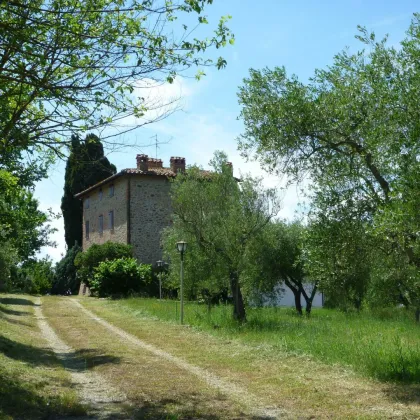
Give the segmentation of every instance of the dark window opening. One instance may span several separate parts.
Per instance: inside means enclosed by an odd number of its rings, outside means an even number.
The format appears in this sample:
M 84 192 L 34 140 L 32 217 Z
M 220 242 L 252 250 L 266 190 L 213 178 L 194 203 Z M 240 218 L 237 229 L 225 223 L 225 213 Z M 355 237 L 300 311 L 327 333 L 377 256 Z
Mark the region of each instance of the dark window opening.
M 109 212 L 109 228 L 112 232 L 114 229 L 114 211 L 112 210 L 110 211 Z
M 102 235 L 103 233 L 103 215 L 100 215 L 99 218 L 99 234 Z

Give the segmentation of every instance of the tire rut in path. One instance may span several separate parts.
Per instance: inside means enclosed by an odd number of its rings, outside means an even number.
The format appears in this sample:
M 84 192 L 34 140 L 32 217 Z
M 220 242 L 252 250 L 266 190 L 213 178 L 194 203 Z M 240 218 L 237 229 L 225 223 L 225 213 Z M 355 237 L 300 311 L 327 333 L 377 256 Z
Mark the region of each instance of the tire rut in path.
M 56 334 L 43 315 L 42 310 L 41 301 L 38 297 L 34 309 L 39 328 L 51 349 L 62 363 L 66 370 L 70 373 L 72 382 L 75 386 L 82 403 L 88 406 L 89 419 L 95 418 L 97 419 L 110 418 L 111 415 L 119 419 L 119 414 L 123 414 L 124 410 L 121 410 L 120 404 L 127 401 L 126 396 L 119 391 L 115 389 L 108 383 L 97 373 L 86 370 L 85 362 L 74 357 L 76 351 L 63 342 Z
M 229 397 L 246 406 L 253 416 L 263 419 L 276 419 L 284 416 L 287 417 L 285 410 L 274 407 L 267 407 L 258 397 L 232 382 L 223 379 L 200 367 L 193 365 L 178 357 L 147 343 L 122 329 L 111 324 L 84 307 L 78 300 L 71 299 L 72 303 L 77 306 L 90 318 L 94 320 L 126 341 L 146 350 L 157 356 L 174 364 L 178 367 L 198 377 L 212 387 L 217 389 Z

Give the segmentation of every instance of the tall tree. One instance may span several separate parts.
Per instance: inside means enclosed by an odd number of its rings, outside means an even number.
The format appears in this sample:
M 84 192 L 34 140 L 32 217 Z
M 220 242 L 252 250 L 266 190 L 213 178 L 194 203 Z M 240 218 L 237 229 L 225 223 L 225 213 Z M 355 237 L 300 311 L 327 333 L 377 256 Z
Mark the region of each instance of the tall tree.
M 83 210 L 81 201 L 73 196 L 106 178 L 116 173 L 116 167 L 105 157 L 103 146 L 99 138 L 93 134 L 88 134 L 83 142 L 77 135 L 72 135 L 70 154 L 67 161 L 65 175 L 64 194 L 62 198 L 61 208 L 63 213 L 65 233 L 65 239 L 68 249 L 72 248 L 76 243 L 82 245 L 82 228 Z
M 201 76 L 205 66 L 225 67 L 226 61 L 221 57 L 214 62 L 203 55 L 208 49 L 223 47 L 228 41 L 233 42 L 233 36 L 226 25 L 227 17 L 221 17 L 212 36 L 201 39 L 193 35 L 195 27 L 209 23 L 203 12 L 214 0 L 186 0 L 172 1 L 150 0 L 13 0 L 1 2 L 0 13 L 1 30 L 0 61 L 0 104 L 2 111 L 0 117 L 0 155 L 16 147 L 25 149 L 34 144 L 49 148 L 60 154 L 60 147 L 71 135 L 111 126 L 118 126 L 118 135 L 123 130 L 122 119 L 131 116 L 138 118 L 138 127 L 164 117 L 168 106 L 155 98 L 148 100 L 144 90 L 156 82 L 172 82 L 178 74 L 192 67 L 198 67 L 197 77 Z M 158 108 L 161 112 L 147 113 Z
M 408 186 L 419 172 L 420 140 L 420 97 L 418 93 L 420 89 L 420 14 L 415 14 L 405 40 L 399 49 L 387 45 L 386 39 L 377 42 L 374 34 L 361 27 L 359 38 L 370 50 L 351 54 L 347 50 L 335 55 L 333 64 L 325 70 L 316 70 L 313 78 L 306 84 L 299 81 L 296 76 L 288 77 L 284 68 L 253 70 L 238 94 L 243 107 L 241 114 L 245 124 L 245 131 L 240 140 L 240 146 L 244 154 L 256 156 L 264 166 L 289 175 L 292 181 L 308 176 L 320 195 L 332 191 L 343 200 L 352 200 L 363 203 L 370 215 L 372 225 L 376 229 L 380 219 L 382 227 L 377 230 L 378 234 L 387 231 L 381 240 L 390 241 L 404 253 L 407 261 L 418 274 L 420 270 L 419 237 L 420 226 L 416 217 L 405 223 L 406 218 L 396 211 L 403 203 L 407 212 L 414 206 L 413 191 Z M 419 301 L 413 288 L 409 291 L 413 301 Z
M 202 171 L 197 167 L 189 168 L 186 174 L 179 174 L 172 185 L 172 204 L 175 215 L 174 226 L 179 232 L 184 232 L 195 241 L 195 245 L 206 255 L 206 259 L 211 262 L 216 254 L 216 269 L 219 274 L 221 263 L 227 275 L 228 285 L 232 293 L 234 306 L 233 317 L 241 322 L 246 320 L 244 300 L 242 289 L 245 285 L 242 274 L 246 266 L 246 255 L 251 243 L 257 238 L 259 233 L 264 227 L 279 210 L 277 195 L 274 190 L 265 190 L 262 186 L 261 180 L 257 180 L 247 176 L 238 181 L 233 175 L 232 167 L 227 161 L 227 156 L 221 152 L 216 152 L 214 158 L 211 162 L 212 172 Z
M 32 193 L 26 188 L 20 187 L 18 178 L 0 168 L 0 288 L 5 282 L 10 274 L 10 269 L 13 264 L 23 262 L 33 257 L 42 246 L 49 245 L 53 245 L 48 238 L 49 234 L 55 231 L 47 224 L 50 219 L 50 215 L 38 209 L 38 202 L 33 197 Z

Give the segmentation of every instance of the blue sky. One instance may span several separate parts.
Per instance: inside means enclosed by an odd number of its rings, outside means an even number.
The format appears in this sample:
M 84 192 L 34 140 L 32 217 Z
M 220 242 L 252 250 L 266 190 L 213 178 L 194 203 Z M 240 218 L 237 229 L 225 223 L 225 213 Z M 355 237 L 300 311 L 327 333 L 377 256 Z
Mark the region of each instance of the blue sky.
M 245 162 L 236 150 L 236 140 L 242 129 L 242 123 L 237 120 L 240 110 L 237 100 L 237 91 L 250 68 L 285 66 L 288 72 L 297 74 L 303 82 L 312 75 L 315 68 L 322 68 L 331 63 L 334 55 L 348 45 L 353 52 L 363 47 L 354 37 L 357 32 L 357 25 L 365 26 L 380 36 L 389 34 L 389 43 L 396 45 L 403 39 L 413 13 L 420 10 L 418 1 L 406 0 L 395 1 L 389 0 L 348 0 L 330 1 L 298 0 L 292 1 L 276 0 L 214 0 L 214 4 L 206 10 L 210 25 L 204 28 L 208 32 L 219 17 L 228 14 L 232 16 L 229 26 L 235 34 L 235 44 L 217 52 L 228 60 L 228 67 L 222 71 L 206 70 L 207 76 L 197 83 L 194 79 L 177 79 L 173 85 L 161 87 L 152 91 L 151 95 L 165 99 L 182 96 L 182 110 L 160 122 L 127 134 L 116 140 L 138 145 L 109 153 L 108 158 L 120 169 L 135 167 L 135 155 L 140 152 L 156 157 L 155 147 L 146 147 L 156 134 L 160 144 L 157 157 L 164 159 L 164 165 L 169 165 L 170 156 L 184 156 L 188 164 L 197 163 L 205 167 L 215 150 L 225 150 L 234 164 L 235 172 L 250 172 L 257 176 L 263 176 L 267 185 L 281 187 L 285 181 L 265 174 L 255 162 Z M 64 179 L 64 163 L 58 162 L 51 171 L 50 177 L 38 184 L 35 193 L 42 207 L 59 211 Z M 280 216 L 290 219 L 294 217 L 297 204 L 301 199 L 295 186 L 284 193 L 283 206 Z M 65 250 L 62 219 L 53 222 L 58 229 L 53 239 L 58 243 L 57 248 L 44 248 L 41 255 L 49 255 L 57 261 Z

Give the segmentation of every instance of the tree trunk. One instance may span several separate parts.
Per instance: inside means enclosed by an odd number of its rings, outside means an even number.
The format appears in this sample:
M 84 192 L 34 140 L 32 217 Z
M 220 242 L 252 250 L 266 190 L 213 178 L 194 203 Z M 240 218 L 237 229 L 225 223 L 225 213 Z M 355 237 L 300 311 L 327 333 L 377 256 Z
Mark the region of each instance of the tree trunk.
M 312 307 L 312 300 L 306 302 L 306 306 L 305 311 L 307 316 L 310 316 L 311 311 Z
M 233 314 L 234 319 L 242 322 L 246 322 L 246 317 L 245 308 L 242 295 L 239 284 L 238 274 L 235 272 L 230 272 L 230 281 L 231 291 L 233 298 L 233 303 L 234 307 Z
M 306 316 L 310 316 L 311 311 L 314 297 L 315 297 L 317 290 L 318 285 L 318 281 L 315 281 L 314 285 L 313 283 L 313 288 L 310 295 L 307 294 L 302 284 L 300 282 L 299 286 L 300 290 L 304 297 L 306 304 Z
M 297 289 L 292 290 L 293 294 L 294 292 L 295 305 L 296 311 L 297 311 L 299 315 L 301 315 L 303 314 L 301 302 L 301 291 Z
M 297 287 L 294 286 L 289 280 L 285 280 L 285 283 L 293 293 L 294 295 L 295 302 L 295 306 L 296 310 L 299 315 L 302 315 L 301 295 L 301 290 Z
M 415 316 L 416 322 L 420 322 L 420 308 L 417 308 L 415 312 Z

